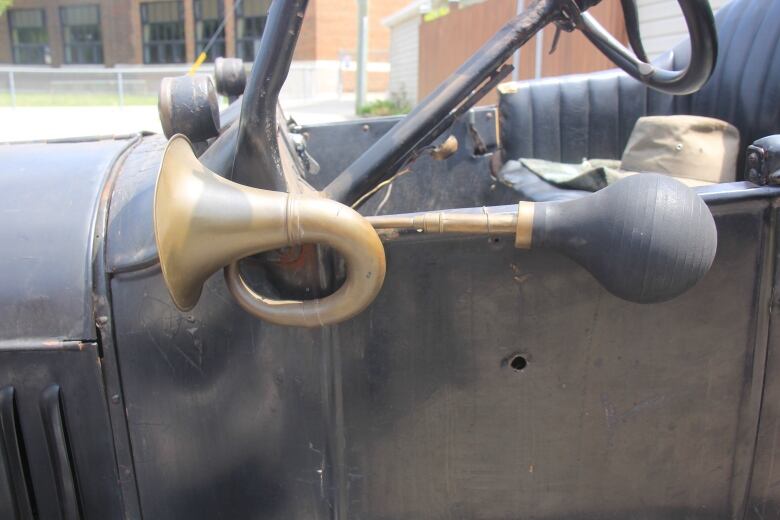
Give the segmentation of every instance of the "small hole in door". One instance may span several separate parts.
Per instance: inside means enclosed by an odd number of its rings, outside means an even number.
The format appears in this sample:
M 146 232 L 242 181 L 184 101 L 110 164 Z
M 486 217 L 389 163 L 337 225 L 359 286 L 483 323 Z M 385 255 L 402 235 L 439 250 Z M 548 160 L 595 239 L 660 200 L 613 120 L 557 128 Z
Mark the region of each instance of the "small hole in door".
M 528 363 L 525 357 L 521 355 L 515 355 L 510 359 L 509 366 L 514 370 L 519 372 L 526 368 Z

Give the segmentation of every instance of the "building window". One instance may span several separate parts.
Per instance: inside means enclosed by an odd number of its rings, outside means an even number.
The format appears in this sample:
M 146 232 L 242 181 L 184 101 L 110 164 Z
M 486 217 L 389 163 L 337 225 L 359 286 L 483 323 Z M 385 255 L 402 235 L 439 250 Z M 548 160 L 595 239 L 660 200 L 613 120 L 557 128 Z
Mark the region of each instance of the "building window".
M 253 61 L 257 52 L 259 41 L 265 26 L 267 15 L 271 0 L 244 0 L 239 6 L 236 13 L 236 56 L 245 61 Z
M 223 0 L 195 0 L 194 5 L 194 10 L 196 25 L 196 55 L 200 55 L 212 37 L 218 30 L 224 15 Z M 214 43 L 207 53 L 207 61 L 212 61 L 217 57 L 225 57 L 225 44 L 224 31 L 221 30 Z
M 44 9 L 13 9 L 8 11 L 8 18 L 11 35 L 13 62 L 19 64 L 45 64 L 50 62 L 49 42 Z
M 143 60 L 145 64 L 183 63 L 185 59 L 185 43 L 183 5 L 181 1 L 164 1 L 158 2 L 140 3 L 141 12 L 143 47 Z
M 76 6 L 60 7 L 60 19 L 62 28 L 64 51 L 64 63 L 69 64 L 99 64 L 103 62 L 103 51 L 100 26 L 100 16 L 99 5 L 80 5 Z

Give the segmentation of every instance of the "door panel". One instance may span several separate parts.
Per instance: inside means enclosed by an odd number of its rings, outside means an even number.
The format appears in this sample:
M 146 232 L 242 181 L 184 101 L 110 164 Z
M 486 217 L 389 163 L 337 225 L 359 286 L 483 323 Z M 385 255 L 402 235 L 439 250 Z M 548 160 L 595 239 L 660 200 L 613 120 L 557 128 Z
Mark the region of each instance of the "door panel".
M 768 200 L 721 202 L 715 208 L 720 240 L 715 266 L 700 285 L 676 300 L 659 305 L 633 305 L 609 295 L 580 267 L 553 252 L 515 250 L 510 242 L 481 239 L 416 238 L 388 243 L 388 277 L 380 296 L 364 314 L 341 326 L 312 331 L 275 327 L 247 317 L 230 299 L 220 273 L 208 282 L 199 306 L 184 315 L 172 307 L 157 269 L 114 277 L 112 289 L 120 361 L 142 507 L 149 518 L 302 518 L 334 516 L 341 518 L 631 518 L 654 519 L 727 518 L 743 507 L 758 417 L 769 305 L 759 288 L 771 278 L 771 263 L 765 259 L 770 217 Z

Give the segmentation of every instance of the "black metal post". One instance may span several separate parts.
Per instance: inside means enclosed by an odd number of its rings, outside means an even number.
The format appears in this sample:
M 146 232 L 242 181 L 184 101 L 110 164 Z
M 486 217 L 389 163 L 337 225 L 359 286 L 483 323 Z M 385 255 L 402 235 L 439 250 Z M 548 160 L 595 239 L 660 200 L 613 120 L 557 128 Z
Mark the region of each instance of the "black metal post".
M 277 106 L 279 93 L 287 77 L 307 5 L 309 0 L 275 0 L 271 5 L 268 20 L 260 42 L 260 48 L 252 69 L 250 80 L 244 91 L 232 177 L 236 182 L 255 187 L 279 191 L 288 191 L 288 182 L 282 170 L 277 139 Z

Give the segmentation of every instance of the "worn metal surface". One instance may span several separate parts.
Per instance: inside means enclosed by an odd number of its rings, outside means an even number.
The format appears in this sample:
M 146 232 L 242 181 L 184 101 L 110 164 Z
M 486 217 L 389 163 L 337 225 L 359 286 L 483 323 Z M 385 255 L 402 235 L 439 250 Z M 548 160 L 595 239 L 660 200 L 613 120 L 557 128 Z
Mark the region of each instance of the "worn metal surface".
M 218 93 L 228 97 L 232 103 L 236 99 L 243 94 L 247 80 L 243 60 L 239 58 L 226 58 L 218 57 L 215 61 L 215 69 L 214 73 L 215 79 L 215 86 Z
M 650 306 L 632 305 L 609 295 L 581 268 L 554 253 L 515 250 L 511 243 L 484 239 L 402 240 L 388 245 L 388 282 L 369 311 L 341 326 L 315 331 L 279 328 L 248 318 L 231 300 L 220 275 L 207 282 L 201 304 L 187 314 L 174 310 L 156 269 L 115 277 L 112 288 L 126 403 L 143 511 L 152 517 L 212 518 L 220 515 L 249 518 L 290 518 L 334 515 L 343 518 L 517 518 L 722 518 L 738 507 L 747 487 L 735 468 L 749 468 L 752 459 L 750 431 L 742 432 L 739 425 L 757 425 L 760 382 L 754 379 L 759 323 L 769 306 L 757 298 L 755 288 L 768 281 L 761 269 L 769 203 L 760 200 L 720 204 L 716 210 L 721 241 L 715 265 L 702 284 L 673 302 Z M 517 354 L 528 363 L 520 372 L 510 367 Z
M 768 136 L 758 140 L 748 147 L 746 162 L 746 169 L 745 176 L 746 180 L 762 185 L 769 184 L 776 185 L 780 184 L 780 135 L 776 135 Z
M 410 165 L 410 172 L 397 178 L 390 186 L 381 189 L 359 208 L 364 215 L 375 215 L 478 206 L 490 206 L 517 202 L 517 194 L 499 183 L 489 173 L 489 165 L 494 151 L 499 144 L 495 108 L 477 108 L 453 125 L 451 133 L 460 143 L 454 155 L 443 161 L 437 161 L 425 154 Z M 305 177 L 308 183 L 320 190 L 398 122 L 399 118 L 391 117 L 303 127 L 303 132 L 308 136 L 307 149 L 320 164 L 320 174 Z
M 137 269 L 139 266 L 157 264 L 157 254 L 153 226 L 153 210 L 154 188 L 162 157 L 167 141 L 161 134 L 144 138 L 120 166 L 111 197 L 107 231 L 105 267 L 111 273 Z
M 771 322 L 769 326 L 768 340 L 770 347 L 758 361 L 765 364 L 765 386 L 761 405 L 760 424 L 757 434 L 754 464 L 751 468 L 751 485 L 743 518 L 751 520 L 763 520 L 780 516 L 780 465 L 778 461 L 777 447 L 780 442 L 780 323 L 778 313 L 778 304 L 780 276 L 780 264 L 776 247 L 778 243 L 778 229 L 775 229 L 771 237 L 776 248 L 770 248 L 769 253 L 774 263 L 774 279 L 772 285 L 767 284 L 765 291 L 772 291 L 769 302 L 771 313 Z M 776 202 L 773 208 L 773 222 L 777 222 L 778 214 Z
M 251 74 L 242 99 L 238 133 L 234 145 L 227 146 L 235 151 L 232 179 L 245 185 L 277 191 L 296 191 L 297 180 L 283 164 L 283 157 L 287 152 L 279 149 L 279 126 L 286 123 L 278 118 L 278 97 L 288 73 L 309 0 L 278 0 L 271 5 L 257 56 L 251 70 Z
M 765 288 L 772 275 L 769 205 L 774 190 L 739 183 L 709 188 L 704 195 L 717 215 L 720 244 L 714 268 L 696 289 L 672 302 L 649 306 L 629 304 L 606 293 L 590 275 L 570 261 L 549 251 L 516 251 L 509 240 L 403 237 L 387 245 L 388 279 L 377 300 L 366 312 L 343 325 L 312 331 L 276 327 L 249 317 L 235 304 L 220 273 L 206 283 L 201 301 L 190 313 L 176 311 L 153 262 L 127 263 L 111 280 L 115 332 L 141 508 L 149 518 L 303 518 L 318 517 L 359 518 L 623 518 L 670 519 L 738 517 L 747 495 L 761 397 L 769 305 Z M 474 155 L 466 124 L 455 128 L 463 146 L 448 161 L 419 160 L 415 172 L 398 179 L 389 196 L 384 189 L 364 207 L 365 213 L 387 213 L 517 202 L 489 176 L 489 156 Z M 384 121 L 308 128 L 310 148 L 323 165 L 321 174 L 308 180 L 327 182 L 336 162 L 361 153 L 362 137 Z M 136 177 L 140 193 L 114 208 L 143 229 L 152 201 L 143 193 L 151 184 Z M 136 235 L 109 233 L 108 251 L 130 250 L 124 239 Z M 350 144 L 339 156 L 327 143 L 335 140 Z M 489 139 L 490 124 L 487 117 L 479 132 Z
M 26 454 L 20 433 L 16 400 L 16 391 L 13 386 L 7 385 L 0 389 L 0 441 L 3 445 L 0 454 L 0 514 L 3 518 L 26 519 L 33 518 L 33 500 L 32 491 L 29 479 L 29 470 L 26 459 Z
M 0 350 L 0 388 L 4 394 L 3 405 L 10 416 L 16 418 L 13 423 L 3 422 L 4 436 L 0 452 L 18 451 L 19 472 L 27 476 L 26 486 L 20 487 L 22 482 L 15 481 L 17 505 L 26 498 L 35 517 L 26 516 L 23 508 L 17 508 L 16 514 L 4 515 L 3 519 L 111 519 L 122 518 L 121 500 L 98 352 L 98 343 L 62 342 L 38 340 L 20 344 L 5 343 Z M 9 428 L 13 428 L 15 435 L 9 437 Z M 0 511 L 7 512 L 4 504 L 0 504 Z M 0 473 L 5 474 L 6 467 L 0 467 Z M 7 399 L 11 388 L 13 399 Z M 0 488 L 0 498 L 5 496 Z M 1 488 L 4 479 L 0 477 Z
M 188 313 L 176 311 L 164 287 L 151 234 L 150 178 L 159 160 L 154 137 L 136 148 L 119 172 L 110 211 L 105 267 L 94 211 L 77 214 L 65 230 L 89 224 L 81 264 L 84 278 L 66 278 L 94 298 L 101 344 L 35 339 L 35 331 L 23 330 L 24 340 L 0 340 L 0 391 L 4 448 L 24 437 L 35 502 L 41 517 L 146 518 L 474 518 L 681 519 L 763 517 L 776 515 L 774 408 L 760 408 L 776 391 L 764 384 L 777 370 L 772 322 L 776 224 L 773 189 L 742 185 L 712 187 L 705 196 L 716 214 L 721 239 L 715 266 L 699 287 L 672 302 L 651 306 L 632 305 L 607 294 L 589 274 L 565 258 L 548 251 L 518 251 L 503 239 L 402 237 L 387 246 L 390 277 L 370 310 L 343 325 L 315 330 L 280 328 L 252 319 L 234 303 L 220 274 L 207 281 L 201 303 Z M 374 196 L 364 207 L 366 213 L 381 214 L 517 202 L 511 191 L 496 185 L 475 132 L 460 124 L 454 131 L 462 146 L 447 161 L 420 160 L 411 172 Z M 359 132 L 370 134 L 383 122 L 310 130 L 312 149 L 331 139 L 330 156 L 361 154 Z M 52 216 L 70 187 L 61 179 L 63 158 L 77 160 L 49 146 L 54 179 L 60 192 L 39 210 L 41 218 Z M 42 297 L 60 296 L 69 263 L 51 263 L 40 275 Z M 59 250 L 66 239 L 36 234 L 34 244 L 49 238 L 45 251 Z M 7 418 L 17 407 L 21 435 L 7 435 Z M 107 205 L 105 177 L 96 175 L 94 197 Z M 320 180 L 331 181 L 338 158 L 324 162 Z M 24 492 L 0 478 L 0 498 Z M 75 306 L 95 335 L 92 309 Z M 250 263 L 248 276 L 263 279 L 263 266 Z M 101 164 L 93 155 L 81 154 L 77 164 Z M 9 275 L 25 274 L 17 258 Z M 59 307 L 51 307 L 52 316 L 72 316 Z M 136 487 L 140 507 L 128 506 Z M 123 466 L 132 452 L 133 472 Z M 101 371 L 101 354 L 111 366 Z
M 34 338 L 95 339 L 96 335 L 91 294 L 92 236 L 95 216 L 102 187 L 112 165 L 133 140 L 128 138 L 62 143 L 39 143 L 0 145 L 0 245 L 0 270 L 3 274 L 3 282 L 0 286 L 0 341 Z
M 104 386 L 104 399 L 107 405 L 114 448 L 114 457 L 123 511 L 123 518 L 132 519 L 139 519 L 141 515 L 135 479 L 132 454 L 123 401 L 115 338 L 113 331 L 111 300 L 108 286 L 111 275 L 106 263 L 106 249 L 108 234 L 109 207 L 116 192 L 117 180 L 129 158 L 134 155 L 143 143 L 141 136 L 137 136 L 129 146 L 129 150 L 115 163 L 103 187 L 95 220 L 93 245 L 92 282 L 92 290 L 101 368 Z
M 220 114 L 217 96 L 211 77 L 207 76 L 186 76 L 164 77 L 160 84 L 158 107 L 159 117 L 165 136 L 170 138 L 176 134 L 182 134 L 186 136 L 193 142 L 204 142 L 219 135 L 220 126 Z

